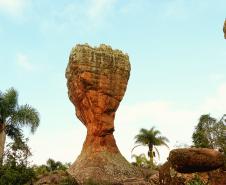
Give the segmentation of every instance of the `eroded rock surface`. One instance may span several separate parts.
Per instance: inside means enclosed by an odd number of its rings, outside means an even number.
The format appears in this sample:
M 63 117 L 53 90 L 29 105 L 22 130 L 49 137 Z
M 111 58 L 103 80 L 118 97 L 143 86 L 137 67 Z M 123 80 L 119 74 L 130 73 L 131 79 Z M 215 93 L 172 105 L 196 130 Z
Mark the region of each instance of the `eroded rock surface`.
M 115 113 L 123 97 L 127 87 L 127 83 L 130 75 L 130 65 L 128 55 L 123 53 L 119 50 L 113 50 L 110 46 L 102 45 L 96 48 L 93 48 L 86 44 L 84 45 L 78 45 L 72 49 L 69 59 L 69 63 L 66 70 L 66 74 L 69 98 L 76 108 L 76 115 L 79 119 L 87 128 L 87 134 L 81 154 L 70 168 L 69 173 L 77 179 L 81 183 L 88 179 L 94 179 L 98 182 L 103 181 L 114 183 L 128 182 L 129 179 L 137 178 L 141 178 L 141 173 L 124 158 L 119 151 L 113 135 L 114 129 L 114 123 Z
M 216 150 L 204 148 L 185 148 L 181 149 L 176 149 L 171 151 L 169 155 L 169 159 L 168 159 L 174 169 L 179 172 L 184 173 L 200 172 L 204 172 L 217 169 L 223 166 L 224 164 L 224 159 L 222 154 Z

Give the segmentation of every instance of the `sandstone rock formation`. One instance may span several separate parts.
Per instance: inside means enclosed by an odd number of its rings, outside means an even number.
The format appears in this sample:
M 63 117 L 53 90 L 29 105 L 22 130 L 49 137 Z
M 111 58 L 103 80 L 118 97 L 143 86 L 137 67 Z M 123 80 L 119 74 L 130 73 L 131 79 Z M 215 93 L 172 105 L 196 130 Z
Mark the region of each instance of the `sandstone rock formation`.
M 224 26 L 223 27 L 224 37 L 226 40 L 226 20 L 225 18 Z
M 187 185 L 189 182 L 191 185 L 191 181 L 195 181 L 193 180 L 198 178 L 197 177 L 205 184 L 214 185 L 225 185 L 226 183 L 226 171 L 222 171 L 221 169 L 205 172 L 185 173 L 180 173 L 174 170 L 169 162 L 167 162 L 161 166 L 159 170 L 159 185 Z
M 117 146 L 113 135 L 114 129 L 114 123 L 115 113 L 123 97 L 127 87 L 127 83 L 130 75 L 130 66 L 128 54 L 124 54 L 119 50 L 114 50 L 109 46 L 101 45 L 97 48 L 93 48 L 86 44 L 84 45 L 78 45 L 72 49 L 69 59 L 69 63 L 66 70 L 66 74 L 69 98 L 76 108 L 76 115 L 79 119 L 87 128 L 87 134 L 81 154 L 70 168 L 68 172 L 78 180 L 81 184 L 88 179 L 93 179 L 98 182 L 104 181 L 114 183 L 130 182 L 135 185 L 134 178 L 139 180 L 140 183 L 142 177 L 140 172 L 128 162 L 126 160 L 121 154 Z
M 204 148 L 185 148 L 181 149 L 176 149 L 171 151 L 168 159 L 174 169 L 179 172 L 184 173 L 200 172 L 204 172 L 217 169 L 223 166 L 224 164 L 224 159 L 222 154 L 216 150 Z

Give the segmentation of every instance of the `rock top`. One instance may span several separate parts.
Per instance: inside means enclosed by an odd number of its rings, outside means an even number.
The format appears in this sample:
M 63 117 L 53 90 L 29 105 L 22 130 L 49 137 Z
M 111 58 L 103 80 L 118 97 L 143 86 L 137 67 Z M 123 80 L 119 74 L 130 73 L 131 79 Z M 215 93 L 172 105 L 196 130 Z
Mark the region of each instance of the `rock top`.
M 175 149 L 170 152 L 169 157 L 168 159 L 172 167 L 177 171 L 181 173 L 204 172 L 214 170 L 219 168 L 223 166 L 224 162 L 223 155 L 219 152 L 213 149 L 203 148 L 184 148 L 182 149 Z

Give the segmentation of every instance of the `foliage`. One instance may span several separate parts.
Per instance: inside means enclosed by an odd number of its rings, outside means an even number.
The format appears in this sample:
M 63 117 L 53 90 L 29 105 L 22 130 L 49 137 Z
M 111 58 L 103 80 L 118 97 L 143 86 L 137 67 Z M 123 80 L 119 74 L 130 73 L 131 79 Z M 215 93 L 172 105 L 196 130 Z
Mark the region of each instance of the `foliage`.
M 208 185 L 208 183 L 204 183 L 197 174 L 196 176 L 195 174 L 195 177 L 189 181 L 186 185 Z
M 131 156 L 134 158 L 135 158 L 135 162 L 132 164 L 139 167 L 145 167 L 146 168 L 153 167 L 152 164 L 152 162 L 146 158 L 145 154 L 135 155 L 135 154 Z
M 61 181 L 59 185 L 78 185 L 78 184 L 75 179 L 71 177 L 67 177 L 67 178 Z
M 22 185 L 26 183 L 32 183 L 32 179 L 36 178 L 35 177 L 35 174 L 32 168 L 30 166 L 29 168 L 28 157 L 31 155 L 29 147 L 27 145 L 27 139 L 23 139 L 21 140 L 17 140 L 10 143 L 6 146 L 6 151 L 4 155 L 4 157 L 3 164 L 1 164 L 0 169 L 0 185 Z
M 34 166 L 34 170 L 36 174 L 36 175 L 40 175 L 47 174 L 47 173 L 59 170 L 65 171 L 69 168 L 70 164 L 71 163 L 66 163 L 64 164 L 59 161 L 56 161 L 50 158 L 49 158 L 46 163 L 46 165 Z
M 32 133 L 34 133 L 39 124 L 40 121 L 38 112 L 33 108 L 29 105 L 23 105 L 19 106 L 18 103 L 18 94 L 16 90 L 12 88 L 3 93 L 0 90 L 0 129 L 1 127 L 0 133 L 6 132 L 4 133 L 10 138 L 18 143 L 19 140 L 22 140 L 23 136 L 22 129 L 23 126 L 29 126 L 31 130 Z M 0 146 L 4 146 L 5 139 L 1 140 L 3 139 L 0 140 Z M 2 152 L 1 154 L 0 158 L 1 156 L 2 158 Z
M 155 156 L 155 150 L 157 153 L 159 157 L 159 152 L 156 146 L 160 146 L 163 145 L 167 147 L 168 147 L 167 142 L 169 142 L 169 141 L 166 137 L 159 135 L 162 133 L 158 130 L 157 130 L 153 127 L 149 130 L 142 128 L 139 133 L 135 137 L 135 142 L 137 145 L 131 150 L 133 151 L 136 147 L 141 146 L 148 146 L 149 149 L 148 154 L 149 158 L 150 156 L 150 163 L 151 161 L 153 165 L 153 159 Z
M 203 115 L 201 116 L 199 121 L 192 136 L 193 142 L 195 147 L 208 148 L 215 148 L 222 150 L 226 155 L 226 130 L 225 119 L 225 115 L 219 121 L 207 114 L 208 115 Z

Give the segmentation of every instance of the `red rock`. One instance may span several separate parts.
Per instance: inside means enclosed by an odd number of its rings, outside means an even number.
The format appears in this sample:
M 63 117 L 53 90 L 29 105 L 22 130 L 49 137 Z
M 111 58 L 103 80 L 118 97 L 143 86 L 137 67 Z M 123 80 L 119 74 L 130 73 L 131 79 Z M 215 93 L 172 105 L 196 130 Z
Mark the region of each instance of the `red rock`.
M 114 129 L 114 122 L 115 114 L 123 97 L 127 87 L 127 83 L 130 75 L 130 65 L 128 55 L 118 50 L 114 50 L 110 47 L 105 45 L 101 45 L 97 48 L 92 48 L 86 44 L 84 45 L 78 45 L 72 49 L 69 59 L 69 63 L 67 67 L 66 74 L 69 98 L 76 108 L 76 114 L 78 118 L 87 128 L 87 134 L 81 154 L 70 168 L 69 173 L 82 183 L 89 178 L 94 179 L 97 181 L 107 181 L 113 183 L 119 183 L 132 178 L 141 177 L 141 173 L 136 170 L 121 154 L 117 146 L 113 135 Z
M 215 150 L 211 149 L 203 148 L 185 148 L 183 149 L 176 149 L 171 151 L 168 159 L 174 169 L 179 172 L 184 173 L 200 172 L 204 172 L 217 169 L 223 166 L 224 162 L 223 155 L 219 152 Z

